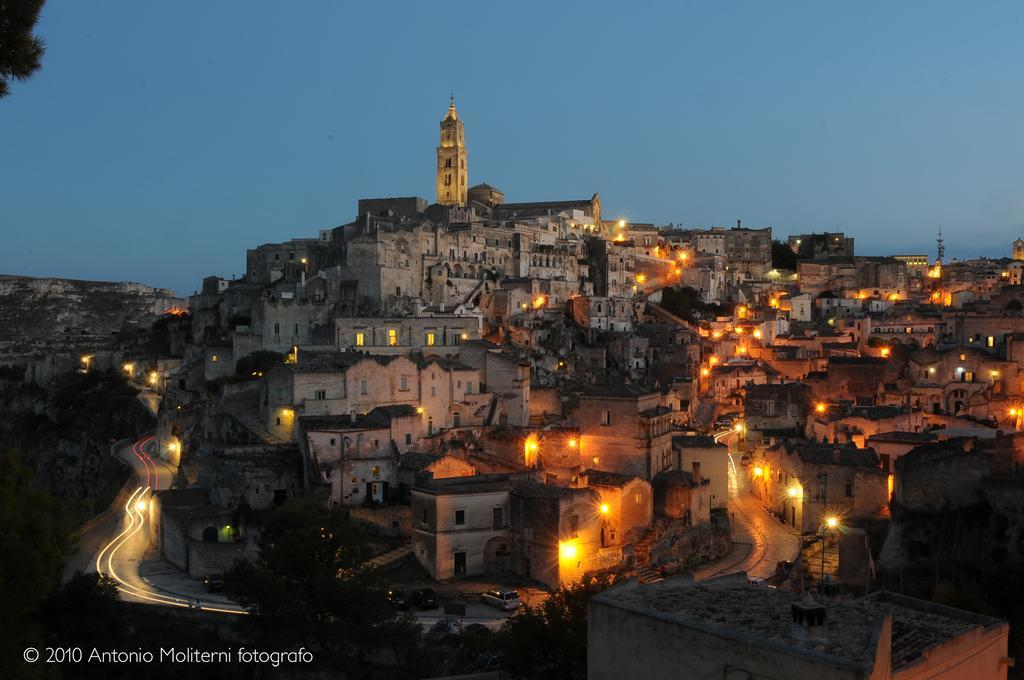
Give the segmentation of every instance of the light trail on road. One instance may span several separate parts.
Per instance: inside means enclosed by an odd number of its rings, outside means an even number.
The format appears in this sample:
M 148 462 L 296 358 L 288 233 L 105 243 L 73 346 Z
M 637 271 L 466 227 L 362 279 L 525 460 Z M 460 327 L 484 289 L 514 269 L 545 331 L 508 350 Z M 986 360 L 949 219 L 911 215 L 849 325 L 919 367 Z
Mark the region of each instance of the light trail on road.
M 146 512 L 151 509 L 150 505 L 151 493 L 154 489 L 152 485 L 158 483 L 159 476 L 154 462 L 144 449 L 155 437 L 149 436 L 132 444 L 131 451 L 144 466 L 146 473 L 146 485 L 138 487 L 128 498 L 124 506 L 124 511 L 127 522 L 122 531 L 101 549 L 96 558 L 96 571 L 113 579 L 119 591 L 132 598 L 159 605 L 192 609 L 197 604 L 199 611 L 241 615 L 247 615 L 247 611 L 207 605 L 196 599 L 163 595 L 130 582 L 117 573 L 115 561 L 122 549 L 134 540 L 144 540 L 145 536 L 140 536 L 146 525 Z M 141 471 L 136 468 L 136 473 L 141 480 Z
M 152 435 L 133 443 L 131 449 L 134 455 L 142 462 L 146 472 L 146 487 L 159 491 L 159 477 L 156 470 L 156 466 L 149 455 L 145 452 L 144 447 L 156 438 Z

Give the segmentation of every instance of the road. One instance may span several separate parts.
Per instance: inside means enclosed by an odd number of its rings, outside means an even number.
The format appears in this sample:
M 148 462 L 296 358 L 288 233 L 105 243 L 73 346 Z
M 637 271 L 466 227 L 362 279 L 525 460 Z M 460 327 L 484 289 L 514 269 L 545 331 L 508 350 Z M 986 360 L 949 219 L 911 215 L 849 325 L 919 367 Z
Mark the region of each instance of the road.
M 245 614 L 244 609 L 222 597 L 214 595 L 196 596 L 194 583 L 178 592 L 156 587 L 148 580 L 140 576 L 140 569 L 151 548 L 147 525 L 152 506 L 152 492 L 170 488 L 175 474 L 174 468 L 164 460 L 154 456 L 154 437 L 149 436 L 119 448 L 116 454 L 133 468 L 133 480 L 126 488 L 132 488 L 129 494 L 122 493 L 117 502 L 119 506 L 107 538 L 95 556 L 93 570 L 111 577 L 116 581 L 122 598 L 126 600 L 166 606 L 201 609 L 205 611 L 228 614 Z M 104 526 L 110 526 L 111 522 L 103 521 Z
M 744 468 L 736 464 L 736 434 L 730 431 L 715 434 L 715 440 L 729 445 L 729 510 L 734 523 L 733 547 L 724 558 L 694 572 L 695 581 L 745 571 L 749 577 L 766 578 L 774 575 L 777 563 L 783 560 L 795 560 L 799 552 L 800 534 L 790 527 L 781 523 L 764 509 L 760 502 L 750 491 L 749 480 Z

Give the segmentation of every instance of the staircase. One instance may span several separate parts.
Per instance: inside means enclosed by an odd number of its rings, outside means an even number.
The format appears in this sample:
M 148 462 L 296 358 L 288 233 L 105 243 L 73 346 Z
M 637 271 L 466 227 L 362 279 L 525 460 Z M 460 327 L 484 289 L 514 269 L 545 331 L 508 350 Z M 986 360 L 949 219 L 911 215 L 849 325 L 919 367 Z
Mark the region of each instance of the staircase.
M 636 573 L 639 583 L 644 584 L 665 580 L 650 562 L 650 549 L 651 545 L 658 537 L 657 532 L 651 527 L 633 546 Z
M 692 428 L 699 431 L 709 431 L 713 425 L 716 409 L 716 403 L 709 401 L 701 401 L 698 404 L 690 423 Z

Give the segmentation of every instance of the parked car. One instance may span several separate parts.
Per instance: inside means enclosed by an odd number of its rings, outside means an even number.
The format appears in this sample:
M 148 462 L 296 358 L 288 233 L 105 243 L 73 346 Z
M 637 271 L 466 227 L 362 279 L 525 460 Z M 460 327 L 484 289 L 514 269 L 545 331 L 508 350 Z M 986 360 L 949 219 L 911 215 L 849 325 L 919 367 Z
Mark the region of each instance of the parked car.
M 409 610 L 409 600 L 404 591 L 398 588 L 392 588 L 388 590 L 386 595 L 389 602 L 395 609 L 402 610 Z
M 735 420 L 735 416 L 731 415 L 725 415 L 720 417 L 715 420 L 715 427 L 720 429 L 724 428 L 728 428 L 732 426 Z
M 203 578 L 203 586 L 206 591 L 212 593 L 224 591 L 224 582 L 223 575 L 217 574 L 209 575 Z
M 511 610 L 518 609 L 522 603 L 518 592 L 514 590 L 498 589 L 493 589 L 484 592 L 481 597 L 482 602 L 502 610 Z
M 439 606 L 435 591 L 430 588 L 423 588 L 413 591 L 411 598 L 413 606 L 424 610 L 435 609 Z
M 776 586 L 769 584 L 765 579 L 751 576 L 747 578 L 748 584 L 764 587 L 771 589 L 776 589 Z
M 458 637 L 462 631 L 461 623 L 456 619 L 445 619 L 435 622 L 426 633 L 424 637 L 425 641 L 428 645 L 434 645 L 453 644 L 457 643 Z

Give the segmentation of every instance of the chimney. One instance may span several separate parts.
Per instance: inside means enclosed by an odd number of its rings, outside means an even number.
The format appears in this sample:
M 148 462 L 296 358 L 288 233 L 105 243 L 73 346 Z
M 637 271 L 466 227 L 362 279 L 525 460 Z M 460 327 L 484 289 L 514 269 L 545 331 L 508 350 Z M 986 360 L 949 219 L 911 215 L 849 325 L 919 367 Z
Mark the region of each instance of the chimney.
M 739 218 L 737 221 L 737 228 L 741 228 L 741 221 Z
M 815 601 L 808 591 L 800 600 L 794 601 L 791 605 L 792 624 L 791 629 L 791 636 L 797 640 L 827 640 L 826 610 L 823 605 Z
M 694 461 L 692 464 L 692 480 L 694 484 L 699 486 L 702 480 L 701 475 L 701 465 L 699 461 Z

